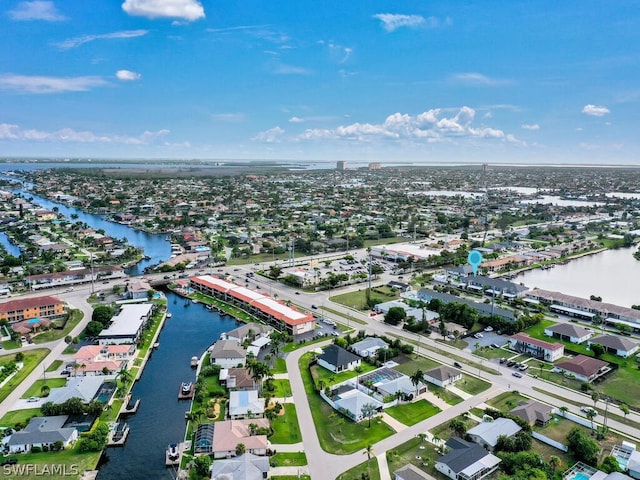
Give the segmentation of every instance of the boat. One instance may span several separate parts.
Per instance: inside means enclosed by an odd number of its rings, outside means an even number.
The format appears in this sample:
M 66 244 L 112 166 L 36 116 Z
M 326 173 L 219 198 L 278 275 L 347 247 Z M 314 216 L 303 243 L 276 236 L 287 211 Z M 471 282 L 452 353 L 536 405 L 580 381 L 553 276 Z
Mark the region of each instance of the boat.
M 200 302 L 196 299 L 192 299 L 192 301 L 195 305 L 196 304 Z
M 171 317 L 172 319 L 172 313 L 168 312 L 167 311 L 166 318 L 170 319 Z
M 181 385 L 181 393 L 184 395 L 189 395 L 191 392 L 192 388 L 192 384 L 191 382 L 185 383 L 187 382 L 183 382 Z
M 153 344 L 153 348 L 155 349 L 159 348 L 160 344 L 156 342 L 156 343 Z
M 193 356 L 191 359 L 190 366 L 191 364 L 191 368 L 196 368 L 198 364 L 199 360 L 197 356 Z
M 175 460 L 179 458 L 179 452 L 177 444 L 170 444 L 167 448 L 167 455 L 170 460 Z
M 213 310 L 213 306 L 211 305 L 206 305 L 205 307 L 206 309 L 211 311 Z

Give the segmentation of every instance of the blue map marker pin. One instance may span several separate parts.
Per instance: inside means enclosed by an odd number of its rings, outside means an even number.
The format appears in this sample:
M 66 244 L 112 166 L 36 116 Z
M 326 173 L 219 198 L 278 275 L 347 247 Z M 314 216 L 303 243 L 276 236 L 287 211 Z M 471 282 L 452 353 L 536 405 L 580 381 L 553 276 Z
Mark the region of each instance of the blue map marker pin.
M 468 255 L 468 263 L 472 266 L 474 275 L 477 275 L 478 266 L 482 263 L 483 258 L 480 252 L 476 250 L 472 250 Z

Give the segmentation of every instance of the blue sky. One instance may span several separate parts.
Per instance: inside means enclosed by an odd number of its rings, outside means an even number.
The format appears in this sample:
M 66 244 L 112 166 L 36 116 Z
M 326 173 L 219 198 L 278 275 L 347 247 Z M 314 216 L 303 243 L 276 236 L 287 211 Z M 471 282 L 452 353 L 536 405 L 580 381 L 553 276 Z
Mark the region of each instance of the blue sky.
M 639 163 L 640 49 L 640 7 L 636 1 L 615 0 L 570 2 L 546 1 L 333 0 L 315 1 L 103 0 L 1 1 L 0 6 L 0 156 L 38 156 L 110 158 L 174 158 L 330 160 L 398 162 Z

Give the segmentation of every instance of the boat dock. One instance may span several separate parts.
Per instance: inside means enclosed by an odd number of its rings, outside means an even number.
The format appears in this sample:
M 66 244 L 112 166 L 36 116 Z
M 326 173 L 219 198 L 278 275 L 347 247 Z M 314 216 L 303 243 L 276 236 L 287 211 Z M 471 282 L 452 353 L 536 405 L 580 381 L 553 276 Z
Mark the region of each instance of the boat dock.
M 124 446 L 130 430 L 130 428 L 128 424 L 120 420 L 116 425 L 109 433 L 107 442 L 107 446 L 113 447 Z
M 182 386 L 181 384 L 181 386 L 178 393 L 178 399 L 180 400 L 193 398 L 195 391 L 195 385 L 192 384 L 188 392 L 184 392 Z
M 188 451 L 191 447 L 191 441 L 186 441 L 178 444 L 177 443 L 178 457 L 175 459 L 170 458 L 169 451 L 168 447 L 165 453 L 165 466 L 173 466 L 180 465 L 182 457 L 185 451 Z
M 119 415 L 128 415 L 133 414 L 137 412 L 140 404 L 140 399 L 134 400 L 129 393 L 127 398 L 127 402 L 122 405 Z

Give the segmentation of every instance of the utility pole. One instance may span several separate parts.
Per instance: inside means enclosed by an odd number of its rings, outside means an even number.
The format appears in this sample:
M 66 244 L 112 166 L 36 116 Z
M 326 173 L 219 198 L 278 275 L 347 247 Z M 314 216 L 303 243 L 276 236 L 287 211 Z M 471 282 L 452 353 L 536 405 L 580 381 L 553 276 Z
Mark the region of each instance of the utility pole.
M 91 279 L 91 290 L 92 296 L 95 292 L 94 271 L 93 264 L 93 252 L 90 252 L 90 259 Z

